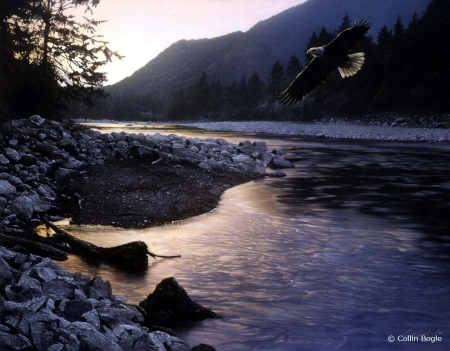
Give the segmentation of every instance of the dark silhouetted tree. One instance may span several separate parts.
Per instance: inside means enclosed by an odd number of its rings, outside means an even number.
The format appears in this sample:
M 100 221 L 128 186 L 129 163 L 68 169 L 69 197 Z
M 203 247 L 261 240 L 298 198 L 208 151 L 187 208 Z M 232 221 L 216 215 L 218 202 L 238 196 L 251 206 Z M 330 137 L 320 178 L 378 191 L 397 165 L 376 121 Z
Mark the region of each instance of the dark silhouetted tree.
M 14 42 L 14 46 L 8 45 L 9 52 L 1 51 L 1 61 L 10 60 L 12 55 L 16 61 L 13 65 L 19 72 L 18 78 L 23 80 L 22 73 L 27 75 L 26 84 L 18 84 L 27 87 L 16 92 L 14 96 L 7 96 L 7 103 L 20 114 L 40 113 L 49 118 L 54 118 L 57 111 L 63 109 L 70 101 L 79 100 L 89 105 L 94 103 L 94 97 L 102 94 L 101 86 L 106 80 L 106 74 L 97 70 L 115 58 L 123 58 L 118 53 L 110 50 L 101 36 L 96 34 L 96 28 L 104 21 L 97 21 L 84 16 L 81 22 L 76 20 L 74 16 L 68 14 L 69 10 L 82 6 L 88 14 L 92 15 L 93 9 L 99 4 L 100 0 L 15 0 L 19 6 L 11 12 L 2 14 L 1 42 L 9 43 Z
M 276 92 L 281 92 L 282 88 L 283 79 L 285 74 L 283 65 L 277 60 L 273 66 L 269 74 L 268 83 L 268 92 L 269 96 L 273 96 Z

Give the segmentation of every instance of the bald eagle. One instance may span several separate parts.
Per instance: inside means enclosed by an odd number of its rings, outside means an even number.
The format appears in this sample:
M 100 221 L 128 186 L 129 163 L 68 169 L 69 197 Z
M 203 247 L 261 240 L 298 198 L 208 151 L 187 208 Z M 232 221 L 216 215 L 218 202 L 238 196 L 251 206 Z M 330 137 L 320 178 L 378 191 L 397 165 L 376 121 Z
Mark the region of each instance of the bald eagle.
M 285 91 L 276 95 L 277 100 L 283 104 L 294 104 L 310 93 L 324 83 L 337 67 L 343 79 L 349 77 L 357 73 L 361 68 L 364 62 L 364 52 L 349 54 L 347 53 L 356 46 L 358 42 L 362 40 L 371 26 L 367 21 L 361 20 L 361 21 L 346 29 L 341 32 L 329 43 L 321 47 L 314 47 L 309 49 L 306 53 L 314 56 L 311 62 L 299 73 L 295 79 Z

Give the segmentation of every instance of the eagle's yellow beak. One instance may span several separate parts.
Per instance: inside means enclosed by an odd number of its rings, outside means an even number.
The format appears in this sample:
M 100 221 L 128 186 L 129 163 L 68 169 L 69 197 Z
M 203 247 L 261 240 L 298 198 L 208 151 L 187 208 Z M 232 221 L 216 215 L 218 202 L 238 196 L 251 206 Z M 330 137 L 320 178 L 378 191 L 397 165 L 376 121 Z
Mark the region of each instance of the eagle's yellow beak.
M 308 49 L 307 52 L 307 54 L 313 54 L 313 51 L 310 49 Z

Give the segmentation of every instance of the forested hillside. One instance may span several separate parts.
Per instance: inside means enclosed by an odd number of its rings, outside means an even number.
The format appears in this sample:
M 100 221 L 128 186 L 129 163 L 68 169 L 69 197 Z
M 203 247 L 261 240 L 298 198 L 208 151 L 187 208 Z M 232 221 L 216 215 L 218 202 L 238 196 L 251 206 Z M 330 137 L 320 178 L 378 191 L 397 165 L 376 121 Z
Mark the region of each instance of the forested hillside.
M 187 41 L 183 40 L 173 44 L 145 66 L 137 70 L 133 75 L 110 87 L 110 91 L 121 94 L 152 95 L 156 97 L 166 98 L 175 90 L 186 87 L 196 81 L 204 71 L 212 81 L 220 80 L 225 85 L 241 79 L 244 75 L 248 79 L 252 74 L 256 73 L 265 80 L 273 63 L 277 60 L 286 65 L 292 55 L 303 58 L 309 38 L 313 32 L 319 33 L 323 27 L 330 31 L 338 27 L 346 12 L 353 21 L 366 18 L 374 25 L 369 35 L 375 36 L 384 25 L 393 26 L 398 15 L 403 19 L 409 20 L 415 11 L 421 15 L 430 0 L 367 0 L 363 1 L 345 0 L 310 0 L 257 24 L 246 33 L 236 32 L 218 38 Z
M 246 33 L 234 33 L 220 38 L 178 42 L 132 76 L 113 87 L 113 98 L 100 106 L 91 113 L 92 118 L 189 120 L 204 119 L 214 120 L 273 119 L 301 119 L 329 114 L 354 115 L 394 111 L 412 112 L 449 112 L 448 86 L 449 71 L 445 63 L 449 61 L 447 38 L 449 31 L 449 2 L 444 0 L 433 0 L 423 15 L 419 12 L 412 12 L 408 18 L 392 12 L 393 4 L 399 5 L 407 2 L 389 1 L 384 9 L 377 0 L 377 6 L 369 7 L 370 1 L 364 2 L 370 15 L 354 17 L 345 8 L 355 9 L 361 7 L 360 2 L 339 0 L 325 1 L 326 5 L 333 4 L 334 26 L 327 25 L 310 31 L 302 49 L 297 45 L 282 45 L 297 40 L 295 36 L 299 31 L 298 26 L 287 24 L 295 22 L 295 14 L 304 6 L 319 5 L 324 8 L 323 0 L 311 0 L 305 3 L 258 24 Z M 274 101 L 273 94 L 286 86 L 309 60 L 304 53 L 307 47 L 322 45 L 329 41 L 341 30 L 361 17 L 365 17 L 375 24 L 370 35 L 355 50 L 366 52 L 366 62 L 361 72 L 352 78 L 342 79 L 336 74 L 322 87 L 294 107 L 282 107 Z M 318 23 L 323 16 L 312 11 L 301 22 Z M 386 16 L 387 12 L 395 19 L 391 25 L 380 25 L 381 20 L 372 21 L 379 16 Z M 249 54 L 252 50 L 257 53 L 256 58 L 264 57 L 264 67 L 256 68 L 259 60 Z M 343 16 L 336 16 L 336 8 L 340 8 L 339 4 L 343 6 Z M 168 67 L 172 67 L 164 80 L 161 71 Z M 234 50 L 240 51 L 239 59 L 232 59 Z M 277 49 L 271 47 L 266 43 L 272 43 Z M 383 9 L 376 12 L 375 7 Z M 176 55 L 167 54 L 176 51 Z

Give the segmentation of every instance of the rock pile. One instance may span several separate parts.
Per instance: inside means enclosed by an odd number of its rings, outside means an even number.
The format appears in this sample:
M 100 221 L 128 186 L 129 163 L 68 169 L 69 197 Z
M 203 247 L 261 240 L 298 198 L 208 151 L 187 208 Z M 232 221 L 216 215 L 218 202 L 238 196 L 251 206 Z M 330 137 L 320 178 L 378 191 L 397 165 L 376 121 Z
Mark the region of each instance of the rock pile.
M 191 164 L 205 170 L 219 169 L 231 172 L 250 173 L 264 175 L 268 166 L 279 167 L 294 167 L 291 163 L 283 158 L 279 152 L 269 152 L 264 142 L 252 143 L 246 141 L 238 145 L 228 143 L 223 139 L 205 139 L 189 138 L 173 135 L 166 136 L 159 134 L 152 135 L 119 133 L 104 134 L 75 124 L 69 124 L 48 120 L 36 115 L 27 119 L 11 121 L 0 125 L 0 230 L 9 233 L 20 233 L 24 225 L 40 214 L 49 212 L 54 205 L 54 201 L 58 193 L 58 184 L 84 167 L 102 164 L 109 159 L 141 158 L 149 162 L 158 162 L 158 160 L 169 160 L 176 164 Z
M 29 254 L 13 251 L 0 247 L 0 350 L 37 350 L 56 351 L 95 350 L 128 351 L 159 350 L 190 351 L 189 345 L 183 341 L 162 331 L 150 332 L 148 328 L 142 325 L 145 319 L 139 307 L 128 304 L 123 296 L 112 295 L 110 283 L 99 278 L 90 278 L 80 274 L 70 274 L 52 260 Z

